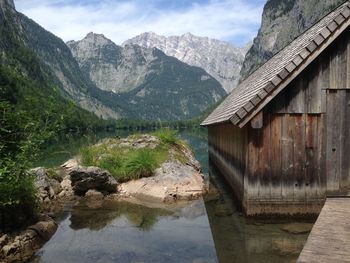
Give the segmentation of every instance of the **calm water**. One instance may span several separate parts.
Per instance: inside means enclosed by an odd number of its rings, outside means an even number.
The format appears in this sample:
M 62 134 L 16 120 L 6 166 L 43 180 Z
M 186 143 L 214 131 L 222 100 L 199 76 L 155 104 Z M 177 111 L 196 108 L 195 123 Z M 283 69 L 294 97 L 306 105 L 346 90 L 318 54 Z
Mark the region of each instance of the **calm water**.
M 150 262 L 154 263 L 173 262 L 191 262 L 195 263 L 216 262 L 224 263 L 241 262 L 295 262 L 307 238 L 307 234 L 295 235 L 282 231 L 281 227 L 288 222 L 261 222 L 254 220 L 246 220 L 240 211 L 236 207 L 231 190 L 226 187 L 224 182 L 221 178 L 208 164 L 206 130 L 196 131 L 197 132 L 185 131 L 180 132 L 181 137 L 189 142 L 202 166 L 204 173 L 210 172 L 210 180 L 217 190 L 217 194 L 211 194 L 205 201 L 200 200 L 177 207 L 170 207 L 154 208 L 118 202 L 106 201 L 92 207 L 85 204 L 67 205 L 62 214 L 58 215 L 59 227 L 55 235 L 37 254 L 31 262 L 72 262 L 76 263 L 85 262 L 123 262 Z M 115 134 L 107 133 L 89 136 L 70 136 L 57 140 L 42 154 L 46 157 L 39 161 L 36 165 L 51 166 L 59 165 L 76 154 L 81 146 L 93 143 L 104 137 L 125 136 L 131 132 L 126 131 Z

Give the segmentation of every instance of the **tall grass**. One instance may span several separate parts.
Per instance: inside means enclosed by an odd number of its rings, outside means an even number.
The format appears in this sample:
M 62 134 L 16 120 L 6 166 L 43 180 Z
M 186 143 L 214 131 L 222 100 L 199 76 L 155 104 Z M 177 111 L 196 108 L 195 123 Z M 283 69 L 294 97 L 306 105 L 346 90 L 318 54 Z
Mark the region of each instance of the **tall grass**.
M 131 175 L 134 179 L 138 179 L 142 177 L 148 177 L 152 175 L 153 175 L 153 171 L 157 168 L 158 164 L 158 162 L 154 152 L 152 150 L 148 149 L 142 149 L 144 150 L 137 151 L 133 154 L 130 157 L 126 162 L 125 164 L 126 172 Z
M 158 130 L 153 133 L 154 135 L 160 139 L 163 144 L 166 144 L 171 145 L 176 144 L 179 140 L 177 131 L 169 129 L 167 129 L 163 128 L 163 129 Z
M 151 176 L 157 167 L 168 158 L 168 149 L 162 146 L 160 146 L 155 149 L 150 149 L 146 148 L 142 149 L 136 149 L 114 148 L 110 149 L 104 145 L 96 145 L 81 149 L 80 153 L 82 165 L 87 166 L 97 166 L 107 170 L 120 182 L 125 182 L 134 179 Z

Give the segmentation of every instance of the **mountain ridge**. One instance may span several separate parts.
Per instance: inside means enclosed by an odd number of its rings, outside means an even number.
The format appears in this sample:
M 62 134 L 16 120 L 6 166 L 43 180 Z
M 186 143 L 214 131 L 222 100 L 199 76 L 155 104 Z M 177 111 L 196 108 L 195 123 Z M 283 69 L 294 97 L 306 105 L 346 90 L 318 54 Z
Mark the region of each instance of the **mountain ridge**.
M 136 44 L 146 48 L 151 48 L 155 47 L 163 51 L 166 55 L 175 57 L 181 61 L 190 65 L 200 67 L 202 68 L 221 83 L 228 94 L 238 83 L 239 75 L 246 51 L 248 50 L 248 47 L 238 48 L 227 42 L 209 38 L 196 36 L 190 33 L 186 33 L 180 36 L 170 36 L 168 37 L 157 34 L 153 32 L 145 32 L 122 43 L 123 47 L 128 44 Z
M 103 95 L 102 101 L 108 101 L 108 106 L 113 107 L 113 103 L 117 103 L 119 107 L 123 109 L 126 117 L 156 120 L 158 119 L 171 120 L 189 119 L 198 116 L 203 111 L 226 95 L 219 82 L 202 69 L 182 62 L 174 57 L 168 56 L 156 48 L 144 48 L 138 45 L 130 44 L 119 46 L 101 34 L 89 33 L 81 41 L 70 41 L 66 43 L 82 69 L 102 91 L 108 92 L 108 96 Z

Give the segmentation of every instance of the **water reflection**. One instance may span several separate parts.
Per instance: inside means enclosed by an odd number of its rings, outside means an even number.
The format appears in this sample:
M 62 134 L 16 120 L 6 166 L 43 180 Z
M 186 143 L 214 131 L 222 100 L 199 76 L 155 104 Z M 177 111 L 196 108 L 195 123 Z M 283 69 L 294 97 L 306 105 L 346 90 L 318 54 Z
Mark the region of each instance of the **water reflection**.
M 219 190 L 220 194 L 218 200 L 211 200 L 206 202 L 206 207 L 218 258 L 220 263 L 246 262 L 263 263 L 267 262 L 272 263 L 295 262 L 307 239 L 308 233 L 298 234 L 290 234 L 281 229 L 292 222 L 279 220 L 269 221 L 262 221 L 250 219 L 246 219 L 240 210 L 236 206 L 231 190 L 226 185 L 224 181 L 218 173 L 210 165 L 210 178 Z
M 174 262 L 179 263 L 186 262 L 216 262 L 216 254 L 220 263 L 278 262 L 285 263 L 295 262 L 309 234 L 291 234 L 280 230 L 287 222 L 262 222 L 255 220 L 247 220 L 236 206 L 231 190 L 227 186 L 224 180 L 211 168 L 210 179 L 217 188 L 212 188 L 210 194 L 206 199 L 205 204 L 201 201 L 194 202 L 177 209 L 161 208 L 151 208 L 143 206 L 123 203 L 111 203 L 105 202 L 97 204 L 89 203 L 66 208 L 65 212 L 61 215 L 59 229 L 55 235 L 38 254 L 32 262 L 72 262 L 76 263 L 85 262 L 136 262 Z M 59 165 L 76 153 L 79 147 L 96 141 L 104 137 L 122 136 L 122 134 L 109 133 L 111 134 L 100 134 L 83 138 L 69 138 L 52 145 L 39 165 Z M 181 137 L 189 142 L 202 166 L 203 172 L 209 172 L 207 148 L 207 140 L 206 129 L 196 131 L 180 131 Z
M 145 231 L 150 231 L 160 217 L 169 216 L 174 213 L 170 211 L 163 209 L 149 208 L 145 206 L 131 204 L 126 202 L 118 202 L 108 201 L 103 203 L 98 209 L 92 209 L 82 204 L 73 208 L 69 219 L 71 223 L 70 226 L 73 230 L 88 229 L 94 231 L 98 231 L 104 228 L 120 217 L 125 217 L 128 221 L 129 225 L 133 226 Z
M 171 210 L 164 208 L 153 208 L 122 202 L 105 202 L 100 208 L 96 209 L 80 204 L 65 211 L 60 217 L 59 229 L 54 236 L 39 252 L 31 262 L 69 262 L 92 262 L 155 262 L 174 262 L 212 263 L 217 262 L 215 249 L 203 201 L 199 200 Z

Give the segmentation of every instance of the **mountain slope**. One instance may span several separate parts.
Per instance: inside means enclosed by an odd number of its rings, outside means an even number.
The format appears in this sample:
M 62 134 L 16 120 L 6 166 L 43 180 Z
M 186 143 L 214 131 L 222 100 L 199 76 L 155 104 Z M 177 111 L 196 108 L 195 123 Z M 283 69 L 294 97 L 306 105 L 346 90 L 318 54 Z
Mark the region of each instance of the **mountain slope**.
M 242 79 L 246 78 L 252 72 L 291 42 L 294 39 L 306 30 L 336 7 L 345 1 L 343 0 L 307 0 L 268 0 L 265 5 L 262 17 L 262 24 L 257 36 L 254 40 L 253 45 L 248 52 L 245 59 L 241 72 Z
M 71 54 L 69 49 L 62 40 L 47 31 L 30 19 L 15 10 L 12 0 L 1 0 L 1 9 L 0 18 L 5 31 L 5 28 L 11 36 L 7 37 L 1 37 L 3 53 L 1 59 L 6 63 L 7 57 L 6 53 L 14 51 L 18 52 L 21 50 L 12 46 L 5 41 L 16 40 L 22 46 L 34 54 L 38 61 L 38 65 L 45 74 L 50 83 L 57 86 L 62 92 L 62 95 L 71 100 L 76 102 L 82 107 L 96 114 L 105 118 L 114 118 L 118 117 L 118 113 L 106 107 L 96 99 L 89 95 L 90 90 L 96 89 L 95 85 L 82 73 L 77 63 Z M 19 55 L 17 59 L 22 59 Z
M 189 33 L 179 36 L 173 36 L 167 37 L 156 34 L 152 32 L 147 32 L 128 40 L 122 45 L 135 44 L 145 48 L 157 48 L 164 52 L 166 55 L 175 57 L 181 61 L 190 65 L 200 67 L 202 68 L 221 83 L 226 92 L 230 92 L 237 84 L 241 68 L 247 48 L 237 48 L 228 43 L 221 41 L 204 37 L 195 36 Z
M 32 125 L 40 125 L 35 129 L 40 129 L 40 132 L 56 133 L 62 130 L 74 128 L 84 129 L 88 127 L 96 127 L 101 122 L 94 114 L 82 109 L 67 96 L 60 88 L 53 76 L 51 72 L 29 45 L 30 36 L 28 35 L 22 19 L 23 17 L 16 12 L 12 1 L 4 0 L 0 0 L 0 60 L 1 64 L 0 69 L 0 111 L 2 115 L 0 128 L 2 132 L 12 134 L 14 129 L 6 129 L 4 125 L 9 123 L 3 123 L 10 112 L 16 119 L 19 115 L 20 122 L 15 124 L 19 127 L 25 127 L 26 130 L 33 131 Z M 4 138 L 0 138 L 2 142 L 11 143 L 11 139 L 6 135 Z M 15 133 L 17 137 L 27 133 L 27 131 L 22 131 Z M 4 149 L 0 146 L 0 151 Z
M 204 110 L 226 95 L 220 84 L 201 68 L 190 66 L 172 57 L 166 55 L 158 49 L 148 49 L 135 45 L 118 46 L 102 35 L 90 33 L 80 41 L 71 41 L 67 43 L 84 73 L 88 75 L 99 88 L 109 94 L 97 94 L 96 96 L 108 106 L 113 108 L 115 104 L 126 113 L 125 117 L 140 119 L 180 120 L 197 116 Z

